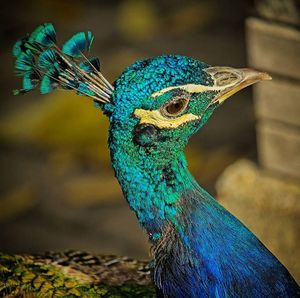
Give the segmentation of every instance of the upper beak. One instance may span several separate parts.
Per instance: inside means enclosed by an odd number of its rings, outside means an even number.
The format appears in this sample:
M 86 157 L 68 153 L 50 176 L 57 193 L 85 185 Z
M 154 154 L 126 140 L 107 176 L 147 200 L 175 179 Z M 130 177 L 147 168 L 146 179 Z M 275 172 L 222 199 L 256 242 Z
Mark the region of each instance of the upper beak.
M 258 71 L 253 69 L 245 68 L 237 69 L 229 67 L 209 67 L 204 70 L 211 76 L 214 81 L 214 85 L 212 86 L 213 90 L 217 91 L 218 93 L 212 104 L 218 103 L 219 104 L 223 103 L 225 100 L 240 90 L 248 86 L 260 81 L 273 79 L 266 73 Z

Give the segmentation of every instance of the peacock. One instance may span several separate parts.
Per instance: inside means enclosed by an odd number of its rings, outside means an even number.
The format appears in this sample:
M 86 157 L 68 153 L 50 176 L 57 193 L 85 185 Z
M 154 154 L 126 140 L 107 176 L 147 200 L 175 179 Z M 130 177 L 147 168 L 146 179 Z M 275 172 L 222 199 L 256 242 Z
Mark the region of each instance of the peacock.
M 126 200 L 149 237 L 153 259 L 150 263 L 111 256 L 97 256 L 82 252 L 71 251 L 58 253 L 50 252 L 39 255 L 0 255 L 0 296 L 9 297 L 194 297 L 300 297 L 300 288 L 288 271 L 264 245 L 241 222 L 225 209 L 197 183 L 189 171 L 184 151 L 189 140 L 207 121 L 213 113 L 228 98 L 240 90 L 259 81 L 272 79 L 268 74 L 247 68 L 215 67 L 189 57 L 178 55 L 165 55 L 137 61 L 125 69 L 112 85 L 102 74 L 100 59 L 89 55 L 94 38 L 90 31 L 77 33 L 59 47 L 56 41 L 56 33 L 52 23 L 45 23 L 36 28 L 31 34 L 20 40 L 13 46 L 16 74 L 23 78 L 23 86 L 14 94 L 24 94 L 38 87 L 43 95 L 58 89 L 73 90 L 79 95 L 89 97 L 110 121 L 108 142 L 111 158 L 111 163 Z

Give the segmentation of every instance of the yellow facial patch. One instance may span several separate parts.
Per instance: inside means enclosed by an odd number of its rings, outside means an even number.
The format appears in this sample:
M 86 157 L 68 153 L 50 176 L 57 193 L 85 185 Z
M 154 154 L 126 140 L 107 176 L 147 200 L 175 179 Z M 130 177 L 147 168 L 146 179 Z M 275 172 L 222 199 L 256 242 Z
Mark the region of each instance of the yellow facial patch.
M 191 113 L 188 114 L 184 114 L 175 118 L 169 118 L 165 117 L 161 114 L 159 110 L 152 110 L 136 109 L 134 113 L 136 117 L 140 118 L 140 123 L 143 124 L 151 124 L 159 128 L 163 128 L 168 129 L 176 128 L 185 123 L 189 122 L 193 120 L 197 120 L 201 117 L 195 115 Z

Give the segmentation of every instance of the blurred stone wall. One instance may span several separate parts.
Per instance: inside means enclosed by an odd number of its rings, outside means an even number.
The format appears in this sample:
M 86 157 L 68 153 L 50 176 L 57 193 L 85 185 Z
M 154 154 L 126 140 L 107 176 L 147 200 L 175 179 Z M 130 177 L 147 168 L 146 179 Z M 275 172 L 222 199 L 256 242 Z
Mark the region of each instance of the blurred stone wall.
M 247 19 L 247 47 L 249 64 L 254 67 L 267 72 L 273 77 L 272 81 L 254 85 L 254 93 L 259 167 L 248 161 L 239 161 L 227 168 L 218 180 L 217 187 L 219 201 L 247 225 L 290 271 L 296 279 L 300 281 L 300 221 L 300 75 L 299 71 L 300 67 L 300 8 L 299 1 L 290 0 L 286 1 L 272 0 L 256 1 L 259 17 Z

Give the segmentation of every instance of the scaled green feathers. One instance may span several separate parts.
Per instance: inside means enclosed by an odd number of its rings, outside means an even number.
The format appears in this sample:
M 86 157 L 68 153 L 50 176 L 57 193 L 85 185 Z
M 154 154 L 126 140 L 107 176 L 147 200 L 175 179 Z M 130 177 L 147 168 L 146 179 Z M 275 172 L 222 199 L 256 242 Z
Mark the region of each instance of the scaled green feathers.
M 88 298 L 99 297 L 155 297 L 155 291 L 150 281 L 149 273 L 149 269 L 146 262 L 137 261 L 127 258 L 119 258 L 112 256 L 93 256 L 86 253 L 69 251 L 64 253 L 50 253 L 32 256 L 28 255 L 10 255 L 0 254 L 0 297 L 41 297 L 45 298 L 50 297 L 84 297 Z

